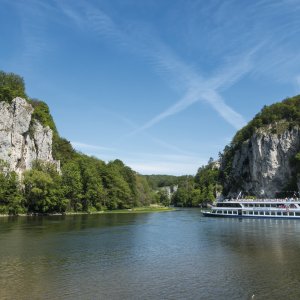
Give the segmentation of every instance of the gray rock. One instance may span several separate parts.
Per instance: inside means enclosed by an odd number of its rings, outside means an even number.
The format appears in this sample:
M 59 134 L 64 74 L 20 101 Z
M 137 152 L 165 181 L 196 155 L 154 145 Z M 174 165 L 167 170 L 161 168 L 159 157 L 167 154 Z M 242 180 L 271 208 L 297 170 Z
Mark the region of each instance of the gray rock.
M 33 108 L 27 101 L 21 98 L 15 98 L 12 103 L 0 102 L 0 159 L 8 163 L 10 171 L 15 171 L 20 174 L 24 171 L 30 169 L 35 161 L 40 160 L 54 164 L 60 172 L 59 162 L 55 161 L 52 156 L 52 141 L 53 135 L 52 131 L 48 126 L 44 127 L 38 122 L 32 120 Z
M 275 197 L 277 192 L 281 191 L 292 178 L 292 167 L 290 161 L 300 149 L 300 130 L 297 126 L 291 129 L 287 129 L 280 134 L 272 133 L 271 127 L 258 130 L 250 139 L 243 143 L 240 149 L 235 152 L 232 165 L 231 179 L 238 184 L 235 186 L 228 187 L 229 191 L 229 196 L 235 196 L 240 191 L 252 194 L 258 197 Z

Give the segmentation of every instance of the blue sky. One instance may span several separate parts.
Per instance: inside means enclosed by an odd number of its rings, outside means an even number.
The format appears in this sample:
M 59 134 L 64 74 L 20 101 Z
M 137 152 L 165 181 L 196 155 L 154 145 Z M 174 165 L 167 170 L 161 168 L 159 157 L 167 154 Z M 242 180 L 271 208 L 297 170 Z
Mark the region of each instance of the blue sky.
M 142 174 L 192 174 L 211 157 L 217 158 L 219 152 L 229 143 L 236 131 L 249 121 L 263 106 L 300 93 L 300 0 L 260 0 L 256 1 L 236 0 L 219 1 L 186 0 L 41 0 L 0 0 L 0 34 L 1 38 L 0 55 L 0 69 L 22 75 L 25 79 L 29 96 L 47 101 L 61 135 L 71 141 L 76 149 L 107 161 L 118 158 Z

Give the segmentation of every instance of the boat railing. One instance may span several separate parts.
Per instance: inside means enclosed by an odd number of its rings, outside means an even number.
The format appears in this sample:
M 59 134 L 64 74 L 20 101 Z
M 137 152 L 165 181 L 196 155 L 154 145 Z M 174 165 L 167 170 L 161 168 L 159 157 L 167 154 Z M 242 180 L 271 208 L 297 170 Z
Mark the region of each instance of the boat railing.
M 276 199 L 226 199 L 222 202 L 229 202 L 227 203 L 234 202 L 284 202 L 300 202 L 300 198 L 289 198 L 281 199 L 283 198 L 280 198 Z

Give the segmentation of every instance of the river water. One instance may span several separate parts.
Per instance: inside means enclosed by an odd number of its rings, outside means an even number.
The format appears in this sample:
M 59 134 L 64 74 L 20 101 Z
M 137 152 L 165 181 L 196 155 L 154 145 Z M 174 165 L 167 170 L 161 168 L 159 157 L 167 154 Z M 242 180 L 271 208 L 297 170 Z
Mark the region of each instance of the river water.
M 38 217 L 0 218 L 0 299 L 231 299 L 300 299 L 300 220 L 231 219 L 213 218 L 204 218 L 198 209 L 187 209 L 172 212 L 137 214 L 116 214 Z

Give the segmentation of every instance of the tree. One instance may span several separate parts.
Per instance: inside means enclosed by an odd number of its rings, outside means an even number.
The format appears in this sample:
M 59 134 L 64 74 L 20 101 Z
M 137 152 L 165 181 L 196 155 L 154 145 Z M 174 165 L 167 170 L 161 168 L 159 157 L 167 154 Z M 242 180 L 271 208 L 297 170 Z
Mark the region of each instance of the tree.
M 82 206 L 81 202 L 83 195 L 83 187 L 81 174 L 79 164 L 75 161 L 70 161 L 63 166 L 62 171 L 62 183 L 65 197 L 68 199 L 69 203 L 69 209 L 76 211 L 81 210 Z
M 23 78 L 13 73 L 8 73 L 1 71 L 0 72 L 0 101 L 2 101 L 11 102 L 14 98 L 18 97 L 27 98 L 25 91 L 25 86 Z
M 163 189 L 158 192 L 159 198 L 160 205 L 161 204 L 165 206 L 169 206 L 170 205 L 170 201 L 171 202 L 166 190 Z
M 16 173 L 15 172 L 5 173 L 1 172 L 3 173 L 0 173 L 0 206 L 5 207 L 4 212 L 13 215 L 15 215 L 24 211 L 24 209 L 22 205 L 23 200 L 23 196 L 21 190 L 18 177 Z
M 46 213 L 65 212 L 67 208 L 68 202 L 64 197 L 62 186 L 61 176 L 57 173 L 54 166 L 49 163 L 37 162 L 33 167 L 33 169 L 28 171 L 24 172 L 24 178 L 23 182 L 24 186 L 24 190 L 25 202 L 29 212 L 42 213 Z

